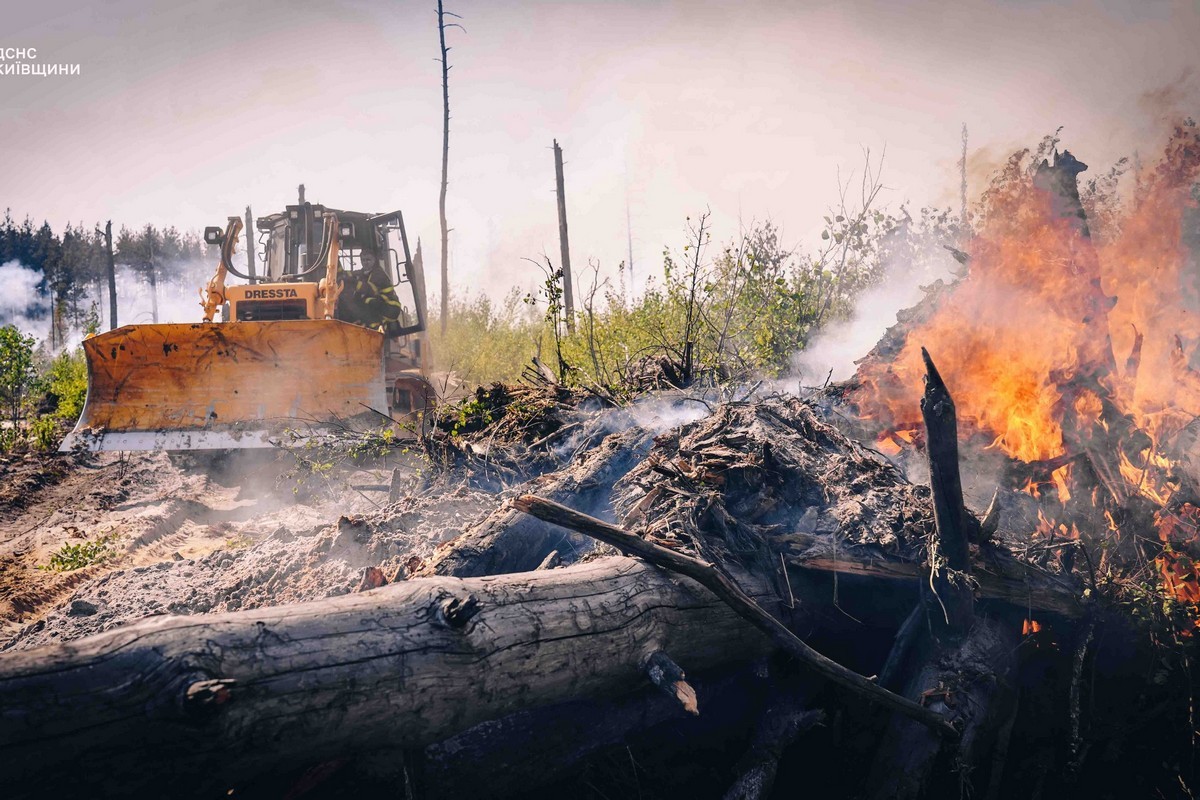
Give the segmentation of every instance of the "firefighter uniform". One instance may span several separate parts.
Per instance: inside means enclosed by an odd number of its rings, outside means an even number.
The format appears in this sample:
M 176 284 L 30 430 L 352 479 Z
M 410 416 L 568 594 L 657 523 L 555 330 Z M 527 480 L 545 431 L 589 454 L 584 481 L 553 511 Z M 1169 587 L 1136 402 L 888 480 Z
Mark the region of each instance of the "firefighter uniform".
M 343 289 L 338 305 L 339 318 L 371 328 L 386 329 L 402 325 L 409 313 L 399 300 L 390 276 L 382 267 L 377 265 L 371 268 L 342 273 Z

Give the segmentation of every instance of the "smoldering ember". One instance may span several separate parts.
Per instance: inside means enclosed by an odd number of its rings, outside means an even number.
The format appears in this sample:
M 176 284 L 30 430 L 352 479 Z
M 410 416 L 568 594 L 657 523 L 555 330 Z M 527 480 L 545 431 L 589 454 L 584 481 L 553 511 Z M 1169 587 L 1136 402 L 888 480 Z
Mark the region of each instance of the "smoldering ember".
M 0 788 L 6 797 L 357 798 L 1192 798 L 1199 787 L 1200 585 L 1200 129 L 1192 64 L 1200 11 L 1149 4 L 1040 4 L 1036 13 L 998 4 L 768 4 L 755 20 L 726 3 L 504 5 L 262 4 L 236 11 L 202 0 L 230 41 L 197 40 L 195 15 L 134 0 L 97 17 L 84 9 L 22 9 L 0 53 L 7 214 L 0 228 L 0 569 Z M 50 104 L 74 126 L 48 133 Z M 41 70 L 51 57 L 80 67 L 75 73 Z M 162 72 L 134 76 L 133 53 Z

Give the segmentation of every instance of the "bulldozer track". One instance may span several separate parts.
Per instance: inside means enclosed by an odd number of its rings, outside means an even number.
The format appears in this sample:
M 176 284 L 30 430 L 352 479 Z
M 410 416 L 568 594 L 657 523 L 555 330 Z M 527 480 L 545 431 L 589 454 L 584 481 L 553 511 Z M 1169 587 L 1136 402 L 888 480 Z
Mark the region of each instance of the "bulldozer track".
M 0 587 L 0 618 L 5 622 L 35 622 L 42 611 L 57 606 L 68 598 L 80 584 L 110 572 L 133 566 L 141 566 L 158 562 L 170 557 L 191 537 L 196 526 L 191 520 L 213 513 L 211 508 L 199 502 L 188 500 L 170 500 L 165 512 L 141 519 L 141 531 L 135 525 L 120 533 L 123 546 L 118 555 L 101 563 L 62 573 L 46 572 L 47 579 L 38 586 L 16 592 L 7 598 Z M 224 540 L 216 540 L 211 549 L 216 549 Z
M 164 453 L 102 454 L 89 463 L 73 464 L 56 482 L 46 484 L 16 513 L 0 518 L 0 644 L 67 603 L 88 584 L 115 572 L 143 569 L 171 561 L 200 559 L 215 551 L 242 549 L 284 527 L 297 531 L 311 530 L 335 521 L 355 504 L 366 504 L 360 493 L 347 489 L 348 498 L 298 504 L 289 486 L 277 487 L 277 465 L 261 458 L 212 463 L 202 458 L 175 459 Z M 70 545 L 107 540 L 111 551 L 102 561 L 68 571 L 49 570 L 54 555 Z
M 98 466 L 72 469 L 56 483 L 46 485 L 13 520 L 0 522 L 0 634 L 37 620 L 47 611 L 65 602 L 80 585 L 113 571 L 169 560 L 183 549 L 193 556 L 223 547 L 227 540 L 214 526 L 253 518 L 260 511 L 260 503 L 236 503 L 233 489 L 215 484 L 203 475 L 179 468 L 160 453 L 109 458 Z M 111 536 L 114 553 L 101 562 L 65 572 L 47 571 L 48 557 L 66 545 Z
M 221 525 L 252 520 L 261 511 L 257 505 L 250 505 L 229 509 L 217 509 L 194 499 L 171 499 L 161 512 L 140 519 L 141 526 L 131 526 L 120 534 L 124 546 L 119 555 L 102 563 L 65 573 L 49 573 L 55 577 L 39 589 L 20 594 L 11 598 L 12 613 L 25 618 L 24 622 L 35 621 L 43 609 L 52 608 L 63 602 L 82 583 L 110 572 L 131 567 L 144 566 L 171 559 L 184 548 L 190 558 L 219 549 L 228 543 L 228 534 L 246 535 L 242 529 L 222 531 Z
M 171 533 L 160 534 L 157 538 L 139 545 L 136 549 L 130 551 L 128 555 L 131 563 L 139 566 L 160 561 L 170 557 L 194 535 L 191 525 L 186 520 Z
M 6 620 L 10 613 L 19 617 L 31 615 L 35 618 L 42 609 L 56 605 L 67 597 L 81 584 L 108 571 L 101 564 L 57 575 L 44 585 L 14 595 L 6 600 L 11 610 L 5 614 Z M 5 599 L 0 593 L 0 603 Z

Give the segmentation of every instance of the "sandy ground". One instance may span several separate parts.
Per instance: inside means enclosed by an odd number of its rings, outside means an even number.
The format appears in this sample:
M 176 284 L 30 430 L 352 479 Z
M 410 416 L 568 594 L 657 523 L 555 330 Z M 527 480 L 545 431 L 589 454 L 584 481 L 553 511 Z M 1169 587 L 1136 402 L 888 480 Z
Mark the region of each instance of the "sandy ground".
M 314 599 L 359 590 L 383 578 L 400 578 L 489 504 L 491 496 L 464 490 L 439 493 L 437 500 L 408 495 L 388 505 L 393 464 L 369 469 L 339 469 L 296 492 L 298 483 L 285 464 L 250 458 L 229 463 L 173 457 L 163 453 L 105 454 L 81 461 L 64 458 L 19 460 L 5 465 L 0 477 L 0 649 L 22 648 L 102 631 L 149 615 L 233 610 Z M 47 570 L 52 555 L 65 545 L 95 540 L 107 536 L 113 554 L 100 563 L 69 571 Z
M 330 470 L 299 479 L 296 458 L 324 459 L 307 451 L 244 451 L 226 456 L 144 453 L 0 458 L 0 650 L 25 648 L 100 632 L 151 615 L 221 612 L 307 601 L 366 589 L 405 578 L 432 556 L 437 547 L 458 537 L 472 522 L 494 509 L 505 486 L 573 461 L 613 432 L 636 425 L 654 434 L 706 415 L 707 405 L 666 394 L 628 408 L 586 411 L 536 393 L 526 398 L 570 434 L 544 452 L 520 448 L 522 463 L 509 465 L 501 448 L 492 453 L 496 432 L 480 432 L 471 448 L 475 488 L 465 488 L 466 475 L 453 470 L 435 470 L 412 454 L 396 454 L 358 466 L 341 457 Z M 68 546 L 105 540 L 112 554 L 98 563 L 68 570 L 50 569 L 52 556 Z M 394 469 L 398 473 L 396 502 L 389 502 Z M 541 437 L 518 426 L 516 437 Z M 437 474 L 431 487 L 421 477 Z

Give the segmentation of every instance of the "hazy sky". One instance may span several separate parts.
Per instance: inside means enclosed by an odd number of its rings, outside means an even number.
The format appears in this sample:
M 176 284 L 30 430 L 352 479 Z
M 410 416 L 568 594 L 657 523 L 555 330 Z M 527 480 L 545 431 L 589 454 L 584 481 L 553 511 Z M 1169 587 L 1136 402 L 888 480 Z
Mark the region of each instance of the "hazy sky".
M 631 211 L 635 271 L 658 270 L 663 246 L 682 246 L 685 218 L 711 206 L 718 240 L 734 236 L 740 220 L 772 218 L 797 245 L 812 237 L 843 176 L 861 168 L 862 148 L 887 152 L 884 174 L 888 203 L 956 205 L 961 124 L 969 125 L 974 176 L 1005 153 L 1063 125 L 1064 144 L 1098 171 L 1121 155 L 1155 149 L 1158 118 L 1171 106 L 1196 113 L 1200 3 L 1162 0 L 1025 2 L 706 2 L 485 2 L 457 0 L 446 7 L 462 16 L 466 31 L 451 29 L 451 220 L 453 284 L 464 291 L 534 283 L 527 257 L 558 253 L 551 139 L 564 146 L 573 261 L 578 267 L 594 257 L 609 271 L 626 258 L 626 203 Z M 436 268 L 442 105 L 434 1 L 151 2 L 38 0 L 4 8 L 0 47 L 37 47 L 39 64 L 80 63 L 79 77 L 0 77 L 0 195 L 15 215 L 62 222 L 103 220 L 200 228 L 252 205 L 257 215 L 283 208 L 303 181 L 311 201 L 360 210 L 404 209 L 412 238 L 425 241 L 427 268 Z

